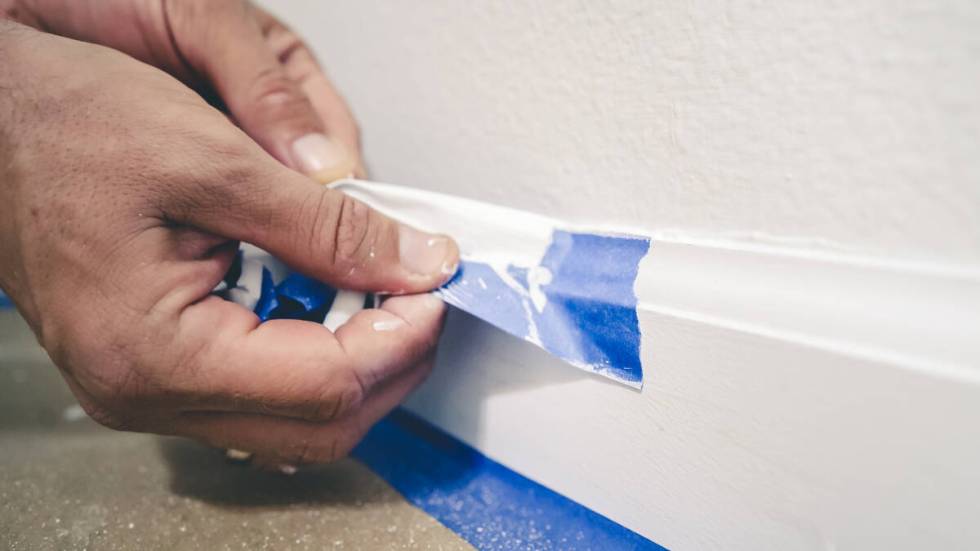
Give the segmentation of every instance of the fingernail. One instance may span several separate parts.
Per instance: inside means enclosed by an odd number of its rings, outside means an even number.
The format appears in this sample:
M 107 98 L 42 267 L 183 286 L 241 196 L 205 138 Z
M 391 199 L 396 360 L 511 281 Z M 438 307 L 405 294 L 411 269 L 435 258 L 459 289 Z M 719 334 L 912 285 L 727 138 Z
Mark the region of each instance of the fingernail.
M 399 230 L 399 251 L 400 261 L 405 268 L 416 274 L 427 276 L 439 274 L 445 278 L 458 261 L 455 252 L 455 246 L 447 236 L 425 233 L 403 224 Z
M 296 139 L 292 145 L 293 157 L 298 169 L 322 183 L 326 183 L 352 175 L 356 168 L 356 160 L 347 147 L 323 134 L 317 133 L 311 133 Z

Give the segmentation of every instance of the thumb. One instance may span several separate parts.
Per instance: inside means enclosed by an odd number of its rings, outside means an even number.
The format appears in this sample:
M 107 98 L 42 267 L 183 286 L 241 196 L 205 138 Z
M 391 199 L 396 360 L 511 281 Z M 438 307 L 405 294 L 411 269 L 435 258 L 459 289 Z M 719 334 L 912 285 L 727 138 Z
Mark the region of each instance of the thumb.
M 324 183 L 348 176 L 355 172 L 358 165 L 357 152 L 328 135 L 322 119 L 298 82 L 291 78 L 267 43 L 250 6 L 244 2 L 208 2 L 192 4 L 205 12 L 187 23 L 187 33 L 175 30 L 176 38 L 189 63 L 203 73 L 215 88 L 239 126 L 253 139 L 282 163 Z M 200 24 L 208 25 L 206 33 L 194 28 Z
M 428 233 L 398 222 L 341 192 L 327 188 L 257 154 L 247 177 L 231 186 L 214 182 L 201 191 L 208 196 L 187 198 L 193 194 L 174 189 L 171 203 L 178 205 L 178 221 L 229 238 L 254 244 L 266 250 L 293 268 L 342 289 L 398 294 L 423 292 L 442 285 L 454 275 L 460 262 L 458 245 L 448 236 Z

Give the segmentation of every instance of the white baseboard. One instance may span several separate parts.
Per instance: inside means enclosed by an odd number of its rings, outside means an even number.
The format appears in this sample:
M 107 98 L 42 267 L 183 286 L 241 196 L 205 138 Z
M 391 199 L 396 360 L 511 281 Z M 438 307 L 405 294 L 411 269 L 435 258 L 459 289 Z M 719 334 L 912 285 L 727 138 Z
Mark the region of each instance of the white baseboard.
M 459 313 L 451 315 L 434 375 L 410 402 L 410 408 L 497 460 L 672 549 L 722 549 L 975 548 L 980 546 L 980 524 L 974 522 L 974 497 L 980 490 L 980 278 L 976 274 L 781 251 L 674 241 L 655 242 L 637 283 L 646 383 L 641 393 L 567 367 L 538 349 Z

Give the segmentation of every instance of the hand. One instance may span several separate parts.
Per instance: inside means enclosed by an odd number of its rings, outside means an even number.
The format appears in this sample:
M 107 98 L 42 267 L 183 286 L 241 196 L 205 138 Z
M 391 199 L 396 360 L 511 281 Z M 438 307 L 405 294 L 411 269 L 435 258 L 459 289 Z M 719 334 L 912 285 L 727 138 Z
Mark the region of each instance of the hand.
M 263 148 L 286 165 L 324 182 L 351 175 L 365 176 L 359 149 L 358 131 L 351 113 L 304 43 L 274 17 L 242 0 L 0 0 L 0 11 L 24 23 L 55 34 L 111 47 L 166 71 L 228 110 L 233 120 Z
M 0 22 L 0 231 L 0 287 L 11 297 L 85 409 L 96 420 L 113 428 L 190 436 L 214 445 L 254 451 L 259 462 L 270 464 L 320 462 L 343 456 L 368 428 L 426 376 L 444 310 L 440 301 L 428 294 L 392 297 L 379 309 L 362 310 L 334 334 L 316 323 L 282 320 L 260 324 L 252 311 L 208 295 L 230 266 L 239 239 L 259 245 L 302 272 L 344 289 L 422 292 L 439 285 L 452 274 L 459 252 L 452 240 L 408 228 L 279 164 L 195 93 L 168 75 L 116 51 Z

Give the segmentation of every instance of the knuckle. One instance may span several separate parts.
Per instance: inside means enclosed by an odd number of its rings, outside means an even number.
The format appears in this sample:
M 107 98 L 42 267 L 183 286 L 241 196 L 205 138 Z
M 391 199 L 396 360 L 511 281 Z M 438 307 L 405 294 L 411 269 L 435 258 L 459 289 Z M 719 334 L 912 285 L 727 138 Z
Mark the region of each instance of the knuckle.
M 285 74 L 280 67 L 270 66 L 261 69 L 254 77 L 249 92 L 249 99 L 256 104 L 270 103 L 274 104 L 283 101 L 287 101 L 298 94 L 295 85 Z
M 305 464 L 315 463 L 316 452 L 316 448 L 314 444 L 316 440 L 311 436 L 299 442 L 294 451 L 286 454 L 286 460 L 300 465 Z
M 325 462 L 335 462 L 349 455 L 357 443 L 358 440 L 345 433 L 334 438 L 331 442 L 328 455 L 325 458 Z
M 296 124 L 304 124 L 308 131 L 318 130 L 318 122 L 314 115 L 313 107 L 306 96 L 295 82 L 278 66 L 271 66 L 259 71 L 254 77 L 246 95 L 246 101 L 255 117 L 261 120 L 274 120 L 280 122 L 284 120 Z
M 297 222 L 299 226 L 297 234 L 299 247 L 304 247 L 312 254 L 322 258 L 324 252 L 329 251 L 334 239 L 336 214 L 341 208 L 332 197 L 330 192 L 323 190 L 319 190 L 304 201 L 302 215 L 298 217 Z
M 358 441 L 346 433 L 338 433 L 323 437 L 313 434 L 300 442 L 291 453 L 287 453 L 285 458 L 287 462 L 298 464 L 321 464 L 332 463 L 344 458 L 349 454 Z
M 347 453 L 341 449 L 341 442 L 339 438 L 330 439 L 329 445 L 325 447 L 325 453 L 320 457 L 320 461 L 324 463 L 331 463 L 343 458 Z
M 334 208 L 333 216 L 327 219 L 333 223 L 330 227 L 322 229 L 319 233 L 330 241 L 326 244 L 331 252 L 333 269 L 339 274 L 344 275 L 369 263 L 375 256 L 377 233 L 377 213 L 362 203 L 345 195 L 341 195 Z
M 301 38 L 293 31 L 287 27 L 276 24 L 270 28 L 267 35 L 270 42 L 274 44 L 273 50 L 281 64 L 286 65 L 292 56 L 306 47 Z
M 317 421 L 329 421 L 339 419 L 356 410 L 362 403 L 366 393 L 364 385 L 353 369 L 341 369 L 336 376 L 330 379 L 316 396 L 316 401 L 312 406 L 311 419 Z

